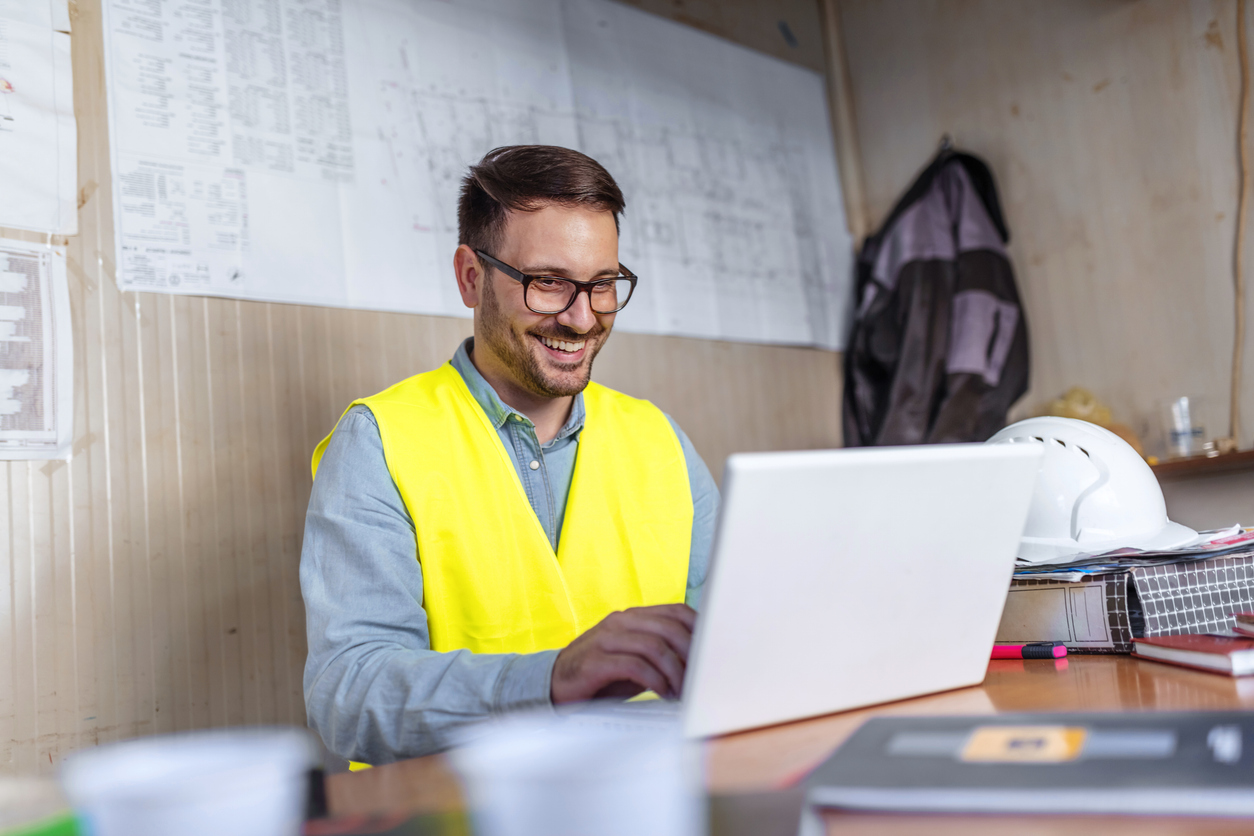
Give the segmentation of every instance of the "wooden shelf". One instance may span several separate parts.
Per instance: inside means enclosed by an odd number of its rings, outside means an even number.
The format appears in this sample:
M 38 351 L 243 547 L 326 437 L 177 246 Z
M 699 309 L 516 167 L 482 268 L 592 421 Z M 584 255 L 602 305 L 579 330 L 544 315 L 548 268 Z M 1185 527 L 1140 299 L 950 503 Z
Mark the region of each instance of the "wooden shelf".
M 1254 470 L 1254 449 L 1211 457 L 1201 456 L 1163 461 L 1150 467 L 1159 479 L 1168 478 L 1202 476 L 1246 470 Z

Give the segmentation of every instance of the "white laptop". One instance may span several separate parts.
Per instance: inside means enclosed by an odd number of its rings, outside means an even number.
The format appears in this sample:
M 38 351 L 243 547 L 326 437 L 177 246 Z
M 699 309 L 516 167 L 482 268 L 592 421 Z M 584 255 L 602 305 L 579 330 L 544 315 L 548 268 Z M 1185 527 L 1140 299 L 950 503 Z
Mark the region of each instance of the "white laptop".
M 714 735 L 977 684 L 983 680 L 1001 616 L 1042 453 L 1041 445 L 959 444 L 735 455 L 727 460 L 718 530 L 685 681 L 682 709 L 684 733 L 692 738 Z

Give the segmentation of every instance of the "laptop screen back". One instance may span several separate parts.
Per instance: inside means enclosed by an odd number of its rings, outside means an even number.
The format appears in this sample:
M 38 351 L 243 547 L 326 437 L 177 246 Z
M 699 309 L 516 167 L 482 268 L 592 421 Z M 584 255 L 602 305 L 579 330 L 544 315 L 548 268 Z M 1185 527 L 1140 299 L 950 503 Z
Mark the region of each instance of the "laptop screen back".
M 1040 446 L 966 444 L 737 455 L 729 458 L 711 568 L 685 682 L 684 723 L 688 736 L 708 736 L 975 684 L 982 681 L 1002 611 L 1041 456 Z

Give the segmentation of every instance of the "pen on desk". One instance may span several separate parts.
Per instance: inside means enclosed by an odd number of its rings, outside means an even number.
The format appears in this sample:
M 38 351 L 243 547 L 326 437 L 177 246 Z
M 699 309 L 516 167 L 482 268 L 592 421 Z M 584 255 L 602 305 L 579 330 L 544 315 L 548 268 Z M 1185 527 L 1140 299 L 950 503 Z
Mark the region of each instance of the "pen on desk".
M 991 659 L 1053 659 L 1065 657 L 1068 651 L 1063 642 L 1034 642 L 1020 645 L 993 645 Z

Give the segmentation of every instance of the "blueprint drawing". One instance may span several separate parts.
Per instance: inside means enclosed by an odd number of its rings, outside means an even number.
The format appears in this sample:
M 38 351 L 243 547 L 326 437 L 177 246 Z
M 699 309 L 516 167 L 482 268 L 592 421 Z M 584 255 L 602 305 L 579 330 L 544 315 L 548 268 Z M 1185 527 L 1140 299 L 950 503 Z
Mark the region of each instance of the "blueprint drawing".
M 853 256 L 843 212 L 822 79 L 818 74 L 608 0 L 105 0 L 107 87 L 109 91 L 119 285 L 132 289 L 468 317 L 453 280 L 457 196 L 465 169 L 497 145 L 543 143 L 578 148 L 602 162 L 618 180 L 627 200 L 619 259 L 641 277 L 636 296 L 616 324 L 626 331 L 842 348 Z

